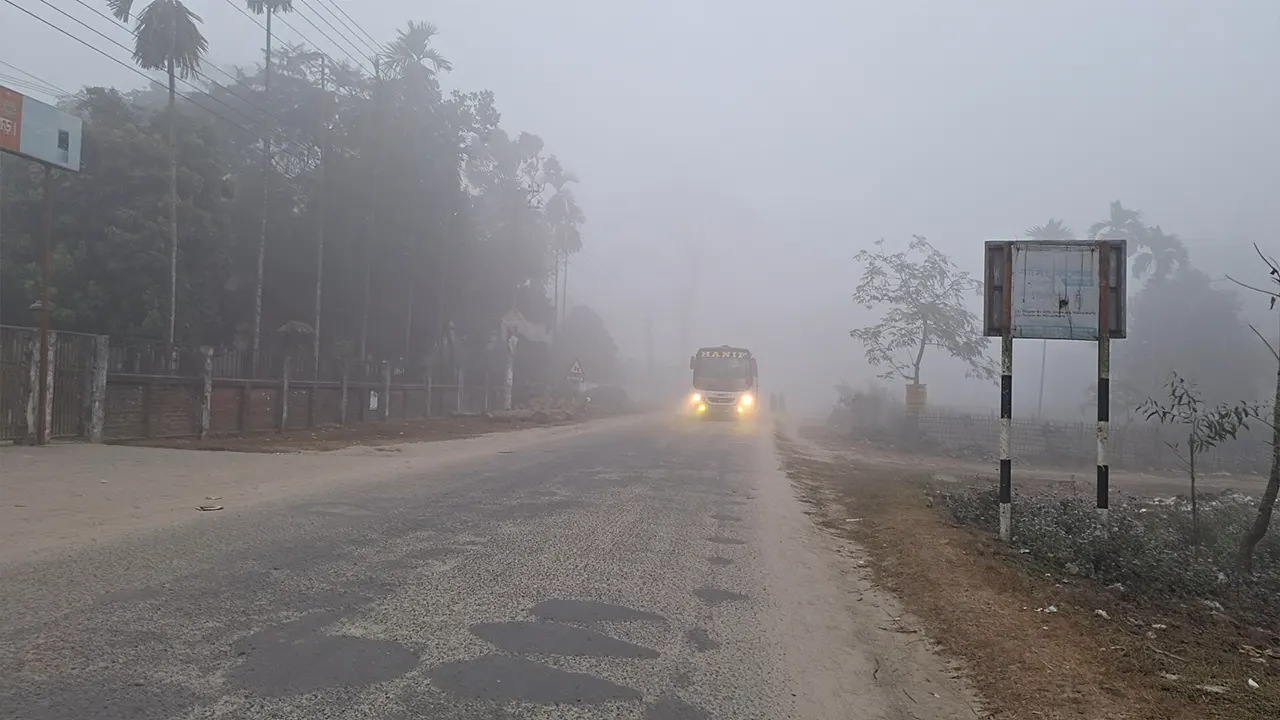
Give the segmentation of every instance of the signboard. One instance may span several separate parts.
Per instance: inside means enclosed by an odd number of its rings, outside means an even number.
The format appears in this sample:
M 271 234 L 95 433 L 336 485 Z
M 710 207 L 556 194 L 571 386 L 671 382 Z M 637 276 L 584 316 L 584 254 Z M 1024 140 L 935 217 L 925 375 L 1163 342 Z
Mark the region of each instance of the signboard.
M 575 358 L 568 372 L 568 379 L 581 382 L 585 376 L 579 360 Z
M 79 118 L 0 85 L 0 150 L 23 156 L 50 166 L 77 172 L 81 169 L 82 122 Z
M 724 358 L 745 359 L 750 357 L 750 352 L 739 350 L 709 349 L 703 349 L 698 351 L 697 358 Z
M 1125 242 L 1121 240 L 1097 241 L 993 241 L 986 243 L 984 298 L 984 335 L 999 336 L 1007 333 L 1017 338 L 1097 341 L 1103 328 L 1108 338 L 1125 337 Z

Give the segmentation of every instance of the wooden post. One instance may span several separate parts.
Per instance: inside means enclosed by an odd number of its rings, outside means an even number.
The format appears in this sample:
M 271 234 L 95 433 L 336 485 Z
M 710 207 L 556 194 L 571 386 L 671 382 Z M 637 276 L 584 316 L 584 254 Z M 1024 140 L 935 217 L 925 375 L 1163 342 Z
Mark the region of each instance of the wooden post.
M 200 439 L 206 438 L 210 430 L 211 422 L 213 379 L 213 348 L 209 346 L 200 346 L 199 351 L 202 360 L 201 369 L 201 384 L 199 408 L 200 412 L 198 434 Z

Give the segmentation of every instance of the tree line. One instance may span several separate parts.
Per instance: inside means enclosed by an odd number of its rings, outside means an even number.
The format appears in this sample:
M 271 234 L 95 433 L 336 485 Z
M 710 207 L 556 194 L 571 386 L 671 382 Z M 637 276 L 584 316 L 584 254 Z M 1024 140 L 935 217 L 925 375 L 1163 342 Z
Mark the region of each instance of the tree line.
M 53 173 L 52 322 L 56 329 L 254 350 L 302 334 L 320 355 L 421 359 L 446 344 L 477 350 L 491 346 L 501 318 L 514 308 L 531 321 L 553 328 L 563 315 L 570 258 L 582 248 L 585 216 L 572 191 L 578 180 L 534 134 L 506 131 L 491 91 L 443 92 L 438 78 L 453 67 L 432 45 L 438 31 L 429 23 L 408 22 L 388 43 L 372 43 L 368 62 L 340 62 L 311 46 L 281 45 L 271 35 L 271 18 L 292 11 L 289 0 L 247 0 L 246 10 L 266 20 L 268 50 L 260 64 L 235 70 L 233 82 L 215 84 L 201 71 L 209 45 L 201 31 L 201 18 L 177 0 L 154 0 L 140 9 L 130 0 L 107 0 L 105 10 L 133 30 L 133 59 L 142 70 L 164 72 L 168 86 L 129 91 L 89 86 L 59 105 L 83 119 L 82 173 Z M 42 169 L 17 157 L 4 157 L 0 320 L 7 324 L 32 325 L 28 307 L 39 295 L 44 206 Z

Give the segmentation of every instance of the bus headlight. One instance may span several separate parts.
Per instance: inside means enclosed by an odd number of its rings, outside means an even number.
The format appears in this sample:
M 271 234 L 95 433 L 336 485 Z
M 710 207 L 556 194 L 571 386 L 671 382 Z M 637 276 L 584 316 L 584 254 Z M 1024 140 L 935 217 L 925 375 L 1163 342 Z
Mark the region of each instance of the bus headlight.
M 702 401 L 702 397 L 700 393 L 696 392 L 692 394 L 690 402 L 694 404 L 700 403 Z
M 740 400 L 740 404 L 744 407 L 750 407 L 754 404 L 754 399 L 752 395 L 748 394 L 744 394 Z

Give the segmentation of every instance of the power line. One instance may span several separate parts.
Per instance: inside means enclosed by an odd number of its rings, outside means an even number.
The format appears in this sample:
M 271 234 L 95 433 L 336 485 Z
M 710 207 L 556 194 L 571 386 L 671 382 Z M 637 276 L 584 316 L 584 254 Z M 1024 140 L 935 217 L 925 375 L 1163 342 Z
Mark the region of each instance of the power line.
M 74 0 L 75 2 L 108 21 L 112 26 L 122 30 L 131 36 L 135 36 L 134 32 L 130 30 L 125 26 L 116 21 L 116 19 L 89 5 L 83 0 Z M 270 110 L 256 103 L 252 99 L 239 95 L 225 85 L 232 96 L 244 102 L 265 115 L 272 116 Z M 217 71 L 235 83 L 250 90 L 254 89 L 241 79 L 214 65 L 210 65 Z M 218 84 L 212 78 L 196 69 L 194 74 L 208 82 Z M 119 46 L 125 47 L 119 43 L 115 43 Z
M 30 72 L 10 63 L 0 60 L 0 65 L 8 68 L 20 74 L 12 79 L 36 86 L 42 86 L 45 92 L 55 91 L 49 94 L 59 94 L 63 96 L 73 97 L 77 93 L 71 93 L 60 87 Z M 25 76 L 31 80 L 24 81 L 20 76 Z
M 134 66 L 115 57 L 98 47 L 24 7 L 17 4 L 12 0 L 2 0 L 7 4 L 11 6 L 113 62 L 157 85 L 162 84 Z M 176 95 L 234 127 L 259 140 L 264 139 L 255 132 L 200 103 L 190 96 L 175 92 Z M 306 159 L 282 150 L 280 152 L 302 163 L 307 163 Z M 184 80 L 183 82 L 197 90 L 194 85 Z M 215 101 L 219 99 L 208 96 Z
M 131 54 L 134 53 L 132 49 L 108 36 L 102 32 L 55 6 L 47 0 L 38 0 L 38 1 L 94 33 L 100 37 Z M 245 112 L 214 96 L 208 95 L 211 99 L 235 111 L 253 123 L 259 121 L 255 118 L 251 117 Z M 178 76 L 177 79 L 192 89 L 201 90 L 196 85 Z M 8 0 L 4 1 L 21 9 L 25 9 Z M 79 38 L 63 30 L 64 33 L 79 40 Z M 99 49 L 86 42 L 84 43 L 97 51 Z M 140 72 L 145 77 L 151 80 L 153 79 Z M 38 17 L 33 14 L 28 11 L 34 17 Z
M 352 42 L 350 38 L 340 30 L 323 15 L 316 11 L 316 15 L 331 29 L 349 45 L 357 54 L 361 54 L 363 51 Z M 302 4 L 306 5 L 314 10 L 315 6 L 312 5 L 304 0 L 299 0 Z M 376 51 L 372 53 L 376 55 L 378 54 Z M 325 7 L 321 5 L 320 7 Z M 295 12 L 297 11 L 295 8 Z
M 329 0 L 329 4 L 336 8 L 339 13 L 353 24 L 366 37 L 377 47 L 380 52 L 386 51 L 382 44 L 378 41 L 357 22 L 346 13 L 341 7 L 331 0 Z
M 295 9 L 294 14 L 303 19 L 354 63 L 363 69 L 366 66 L 349 53 L 327 33 L 312 21 L 307 15 L 302 13 Z M 302 36 L 302 33 L 285 19 L 282 15 L 276 13 L 275 18 Z
M 277 13 L 272 16 L 281 22 L 292 31 L 305 43 L 313 47 L 336 66 L 344 64 L 338 62 L 330 55 L 322 50 L 319 44 L 303 33 Z M 253 15 L 232 0 L 222 0 L 256 25 L 265 33 L 267 27 Z M 353 58 L 343 50 L 343 54 L 345 54 L 363 70 L 365 66 Z M 330 43 L 334 42 L 329 37 Z M 339 50 L 343 49 L 339 45 Z

